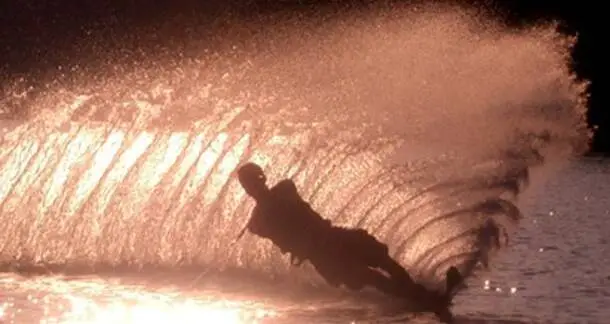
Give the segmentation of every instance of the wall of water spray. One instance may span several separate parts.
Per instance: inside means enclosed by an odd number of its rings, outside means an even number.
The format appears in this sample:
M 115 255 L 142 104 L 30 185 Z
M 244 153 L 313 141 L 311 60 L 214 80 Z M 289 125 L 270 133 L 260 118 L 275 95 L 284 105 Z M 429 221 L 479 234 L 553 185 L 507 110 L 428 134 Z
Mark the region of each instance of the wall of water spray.
M 535 173 L 566 162 L 586 148 L 589 134 L 584 122 L 584 85 L 575 81 L 567 67 L 571 40 L 558 33 L 553 24 L 511 31 L 490 19 L 451 8 L 429 8 L 368 17 L 335 17 L 324 24 L 287 20 L 272 30 L 265 28 L 245 42 L 219 50 L 206 49 L 189 56 L 178 54 L 142 64 L 102 66 L 103 72 L 94 75 L 84 67 L 65 69 L 42 88 L 23 87 L 20 80 L 3 84 L 3 107 L 23 107 L 30 112 L 26 119 L 5 118 L 0 156 L 0 249 L 3 262 L 38 263 L 98 267 L 102 265 L 140 268 L 197 265 L 219 269 L 237 267 L 278 274 L 289 272 L 288 260 L 267 242 L 248 235 L 235 246 L 233 240 L 246 221 L 252 204 L 234 179 L 234 169 L 246 160 L 263 164 L 272 183 L 289 176 L 295 180 L 302 195 L 325 217 L 340 225 L 364 227 L 390 246 L 391 253 L 417 277 L 434 285 L 451 264 L 468 273 L 476 266 L 487 265 L 493 252 L 506 245 L 521 216 L 518 199 Z

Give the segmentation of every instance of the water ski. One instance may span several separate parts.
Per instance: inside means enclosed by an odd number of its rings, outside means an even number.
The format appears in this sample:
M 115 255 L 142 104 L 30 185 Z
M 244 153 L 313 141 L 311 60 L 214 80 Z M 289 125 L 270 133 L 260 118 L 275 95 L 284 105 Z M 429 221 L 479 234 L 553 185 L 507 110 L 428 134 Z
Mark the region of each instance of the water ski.
M 446 287 L 445 294 L 450 301 L 453 299 L 459 290 L 463 285 L 464 278 L 456 267 L 452 266 L 448 270 L 446 274 Z
M 463 282 L 464 278 L 456 267 L 451 266 L 446 273 L 446 288 L 444 293 L 438 306 L 441 306 L 433 312 L 442 323 L 454 323 L 453 315 L 449 309 L 452 305 L 452 301 L 455 296 L 461 287 L 463 287 Z
M 450 310 L 452 304 L 452 300 L 463 285 L 464 278 L 456 267 L 450 267 L 446 273 L 445 283 L 445 289 L 443 293 L 431 291 L 426 289 L 416 293 L 409 298 L 411 302 L 415 301 L 417 305 L 416 309 L 418 313 L 434 313 L 442 323 L 453 323 L 453 316 Z M 412 304 L 408 307 L 411 308 Z

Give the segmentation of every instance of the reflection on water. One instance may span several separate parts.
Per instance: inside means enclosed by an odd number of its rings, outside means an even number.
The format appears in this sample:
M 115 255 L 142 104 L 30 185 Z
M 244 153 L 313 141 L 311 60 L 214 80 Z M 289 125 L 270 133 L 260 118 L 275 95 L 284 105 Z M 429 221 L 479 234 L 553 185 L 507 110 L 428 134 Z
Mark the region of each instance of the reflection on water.
M 85 323 L 220 323 L 259 324 L 282 323 L 366 323 L 377 322 L 390 323 L 416 319 L 425 323 L 435 318 L 433 314 L 414 314 L 407 311 L 403 302 L 392 300 L 372 290 L 355 293 L 326 287 L 292 284 L 281 281 L 263 281 L 253 278 L 244 278 L 223 274 L 206 276 L 196 283 L 189 279 L 185 281 L 172 275 L 160 280 L 149 274 L 143 273 L 133 276 L 107 277 L 88 276 L 70 277 L 63 276 L 27 278 L 9 274 L 0 275 L 0 323 L 60 323 L 64 324 Z
M 134 286 L 119 285 L 98 280 L 74 281 L 67 281 L 56 278 L 44 278 L 24 281 L 13 277 L 7 277 L 0 280 L 5 296 L 0 295 L 3 301 L 0 310 L 0 323 L 62 323 L 66 324 L 81 323 L 173 323 L 225 323 L 229 324 L 254 323 L 261 323 L 265 320 L 274 318 L 277 314 L 271 307 L 259 301 L 243 300 L 234 297 L 225 298 L 221 295 L 212 294 L 201 296 L 187 296 L 176 291 L 157 292 Z

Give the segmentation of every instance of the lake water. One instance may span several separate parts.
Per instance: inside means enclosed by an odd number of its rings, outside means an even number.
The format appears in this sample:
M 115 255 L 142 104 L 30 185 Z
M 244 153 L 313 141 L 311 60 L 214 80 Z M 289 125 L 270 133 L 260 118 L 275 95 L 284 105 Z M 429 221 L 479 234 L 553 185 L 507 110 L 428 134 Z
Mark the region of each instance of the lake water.
M 175 274 L 145 272 L 147 275 L 105 275 L 81 277 L 46 277 L 26 278 L 8 273 L 0 275 L 0 323 L 297 323 L 397 323 L 413 317 L 393 306 L 390 300 L 372 293 L 352 294 L 323 287 L 304 287 L 289 283 L 237 275 L 183 273 Z M 575 163 L 547 182 L 538 192 L 523 202 L 524 219 L 519 232 L 512 238 L 509 248 L 496 259 L 491 270 L 469 280 L 469 287 L 456 298 L 454 312 L 459 323 L 605 323 L 610 315 L 610 266 L 606 260 L 610 249 L 607 233 L 610 228 L 610 162 L 602 160 L 587 159 Z M 415 322 L 435 322 L 431 315 L 416 316 Z

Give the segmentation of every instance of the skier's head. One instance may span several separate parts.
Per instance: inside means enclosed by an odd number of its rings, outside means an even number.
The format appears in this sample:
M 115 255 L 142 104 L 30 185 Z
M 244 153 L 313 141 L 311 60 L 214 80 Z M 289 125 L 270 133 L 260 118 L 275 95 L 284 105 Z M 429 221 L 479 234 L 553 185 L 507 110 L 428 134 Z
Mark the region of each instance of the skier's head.
M 262 194 L 266 193 L 269 190 L 266 184 L 266 177 L 261 167 L 255 163 L 249 162 L 239 167 L 238 172 L 238 178 L 242 186 L 246 192 L 255 199 L 262 197 Z

